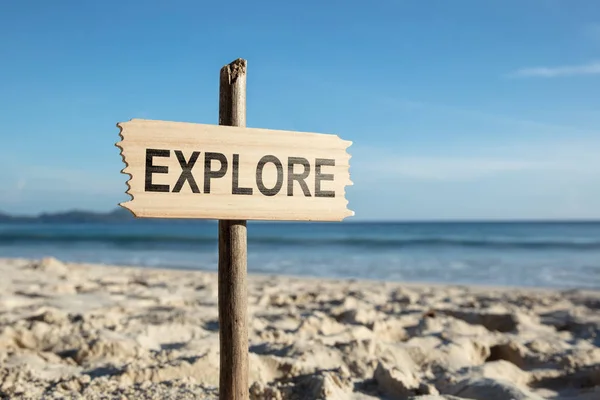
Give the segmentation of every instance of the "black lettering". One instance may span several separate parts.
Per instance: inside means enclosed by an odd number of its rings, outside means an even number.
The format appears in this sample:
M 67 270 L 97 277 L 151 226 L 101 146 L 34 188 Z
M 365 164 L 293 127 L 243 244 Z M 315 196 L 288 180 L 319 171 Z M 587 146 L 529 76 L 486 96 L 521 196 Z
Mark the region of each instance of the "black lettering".
M 210 179 L 215 178 L 220 178 L 224 176 L 227 170 L 228 164 L 227 160 L 224 154 L 218 153 L 206 152 L 205 155 L 204 185 L 204 193 L 210 193 Z M 216 160 L 220 161 L 221 165 L 219 170 L 215 171 L 211 170 L 211 160 Z
M 276 157 L 272 155 L 266 155 L 261 158 L 258 163 L 256 171 L 256 178 L 257 186 L 259 190 L 263 195 L 268 196 L 274 196 L 280 191 L 283 184 L 284 177 L 283 174 L 283 167 L 281 161 Z M 274 187 L 270 189 L 266 188 L 263 181 L 263 169 L 265 164 L 269 162 L 275 164 L 277 171 L 277 179 L 276 183 Z
M 193 193 L 200 193 L 199 189 L 193 176 L 191 171 L 197 160 L 200 152 L 194 151 L 191 156 L 189 161 L 186 161 L 182 151 L 178 150 L 174 150 L 182 170 L 181 174 L 172 191 L 173 192 L 180 192 L 183 186 L 186 181 L 188 182 Z
M 169 192 L 169 185 L 153 184 L 152 181 L 152 173 L 168 173 L 168 166 L 157 166 L 153 165 L 153 157 L 170 157 L 170 150 L 154 149 L 146 149 L 145 191 L 148 192 Z
M 293 196 L 293 182 L 296 181 L 299 183 L 305 197 L 310 197 L 311 195 L 308 186 L 305 181 L 310 173 L 310 165 L 308 160 L 304 158 L 300 157 L 288 157 L 288 169 L 287 192 L 287 196 Z M 294 173 L 293 170 L 295 164 L 303 165 L 303 173 Z
M 335 197 L 335 191 L 321 191 L 321 180 L 330 181 L 334 181 L 334 174 L 321 174 L 321 166 L 335 166 L 335 159 L 321 159 L 317 158 L 315 161 L 315 197 Z
M 239 185 L 239 154 L 234 154 L 233 157 L 232 181 L 232 194 L 247 195 L 253 195 L 253 188 L 241 188 L 237 185 Z

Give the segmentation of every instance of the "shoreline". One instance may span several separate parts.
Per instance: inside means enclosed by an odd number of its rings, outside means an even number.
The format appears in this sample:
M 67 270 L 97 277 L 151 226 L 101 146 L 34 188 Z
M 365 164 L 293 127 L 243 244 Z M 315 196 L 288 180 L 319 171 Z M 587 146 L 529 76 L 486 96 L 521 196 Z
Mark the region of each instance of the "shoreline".
M 313 278 L 264 274 L 248 274 L 249 379 L 251 400 L 295 400 L 448 399 L 450 395 L 460 399 L 535 399 L 590 400 L 600 398 L 600 291 L 583 289 L 561 291 L 548 288 L 531 288 Z M 93 264 L 64 263 L 56 259 L 0 258 L 0 383 L 0 395 L 13 399 L 65 398 L 218 399 L 219 344 L 217 272 Z
M 600 288 L 574 287 L 533 286 L 521 285 L 495 285 L 480 283 L 454 283 L 434 281 L 400 280 L 392 280 L 344 277 L 301 275 L 285 273 L 274 273 L 252 272 L 248 271 L 248 279 L 276 279 L 303 280 L 309 282 L 321 281 L 332 283 L 336 282 L 349 284 L 354 283 L 361 283 L 367 285 L 381 285 L 402 286 L 420 288 L 430 286 L 444 288 L 466 288 L 479 291 L 491 290 L 502 291 L 519 291 L 564 292 L 600 292 Z M 76 268 L 84 267 L 91 268 L 102 268 L 121 269 L 129 271 L 147 270 L 156 272 L 193 273 L 207 274 L 217 276 L 217 271 L 184 267 L 171 267 L 125 264 L 118 264 L 87 262 L 73 262 L 60 260 L 63 264 L 72 266 Z M 35 262 L 41 259 L 23 257 L 0 257 L 0 263 L 13 261 L 24 262 Z

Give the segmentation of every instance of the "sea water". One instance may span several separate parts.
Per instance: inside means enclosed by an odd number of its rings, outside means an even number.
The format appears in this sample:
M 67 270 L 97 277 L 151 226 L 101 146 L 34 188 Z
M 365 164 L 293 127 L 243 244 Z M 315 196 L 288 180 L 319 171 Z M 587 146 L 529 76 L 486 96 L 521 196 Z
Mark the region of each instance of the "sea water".
M 270 223 L 248 221 L 248 269 L 250 273 L 283 274 L 317 277 L 371 279 L 376 280 L 573 288 L 600 288 L 600 223 L 591 222 L 567 223 L 546 222 L 444 223 L 347 222 L 337 223 Z M 101 223 L 30 223 L 0 224 L 0 257 L 38 258 L 52 256 L 65 261 L 217 271 L 217 222 L 155 220 L 145 219 L 123 222 Z

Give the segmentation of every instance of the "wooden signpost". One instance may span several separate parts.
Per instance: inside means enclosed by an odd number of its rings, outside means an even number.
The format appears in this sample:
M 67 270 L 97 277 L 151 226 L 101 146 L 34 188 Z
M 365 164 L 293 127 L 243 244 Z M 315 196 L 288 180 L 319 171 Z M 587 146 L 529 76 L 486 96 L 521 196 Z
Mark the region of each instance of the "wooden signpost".
M 270 220 L 313 220 L 338 221 L 353 214 L 346 208 L 345 187 L 349 182 L 349 156 L 345 150 L 350 144 L 336 136 L 261 129 L 135 119 L 121 124 L 123 140 L 119 143 L 127 166 L 124 171 L 132 176 L 129 183 L 132 200 L 121 204 L 139 217 L 153 217 Z
M 355 214 L 346 207 L 345 186 L 352 184 L 349 174 L 349 154 L 345 151 L 352 143 L 333 135 L 250 128 L 246 128 L 246 60 L 238 59 L 222 68 L 220 76 L 219 125 L 214 125 L 135 119 L 117 124 L 122 140 L 117 143 L 126 166 L 122 172 L 130 175 L 127 192 L 133 199 L 120 205 L 128 209 L 137 217 L 219 219 L 219 262 L 218 269 L 220 352 L 220 399 L 235 400 L 248 399 L 248 349 L 246 281 L 247 269 L 247 249 L 246 220 L 281 220 L 340 221 Z

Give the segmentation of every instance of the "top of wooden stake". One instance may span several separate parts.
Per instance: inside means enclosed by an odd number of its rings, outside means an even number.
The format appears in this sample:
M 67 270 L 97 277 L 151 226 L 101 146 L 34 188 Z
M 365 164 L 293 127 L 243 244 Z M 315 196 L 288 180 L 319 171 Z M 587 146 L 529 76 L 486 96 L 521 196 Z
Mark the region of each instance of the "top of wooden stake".
M 247 61 L 241 58 L 239 58 L 228 64 L 222 67 L 221 71 L 221 75 L 226 74 L 229 78 L 229 83 L 231 84 L 235 82 L 240 75 L 246 75 Z
M 247 61 L 240 58 L 221 68 L 220 75 L 219 102 L 219 125 L 246 127 L 246 81 Z

